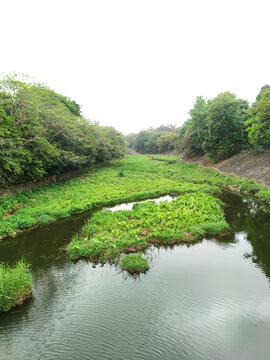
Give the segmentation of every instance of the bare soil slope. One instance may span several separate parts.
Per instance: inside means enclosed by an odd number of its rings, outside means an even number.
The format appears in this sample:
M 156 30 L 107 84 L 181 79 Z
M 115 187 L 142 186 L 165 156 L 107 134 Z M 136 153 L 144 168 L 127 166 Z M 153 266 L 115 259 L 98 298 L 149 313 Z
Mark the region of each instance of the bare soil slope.
M 230 173 L 247 178 L 255 180 L 259 184 L 265 186 L 270 187 L 270 150 L 244 150 L 228 159 L 216 163 L 212 163 L 205 158 L 204 156 L 200 157 L 193 157 L 187 161 L 195 161 L 200 165 L 209 167 L 213 167 L 224 173 Z

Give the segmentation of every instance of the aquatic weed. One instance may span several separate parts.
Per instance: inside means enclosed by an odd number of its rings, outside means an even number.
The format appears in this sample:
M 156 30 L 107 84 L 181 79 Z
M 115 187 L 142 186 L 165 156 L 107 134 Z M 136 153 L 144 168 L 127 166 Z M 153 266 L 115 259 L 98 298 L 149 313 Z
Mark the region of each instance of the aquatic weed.
M 131 274 L 142 273 L 146 272 L 149 268 L 149 264 L 147 259 L 142 257 L 142 255 L 140 254 L 128 254 L 123 257 L 121 263 L 121 268 L 125 270 Z
M 95 213 L 89 221 L 84 225 L 80 234 L 75 236 L 67 248 L 70 257 L 74 259 L 82 257 L 88 258 L 92 261 L 117 261 L 121 253 L 135 252 L 144 250 L 152 244 L 163 245 L 172 245 L 178 243 L 189 243 L 198 240 L 205 234 L 216 234 L 228 229 L 229 227 L 225 220 L 221 201 L 209 194 L 199 193 L 186 193 L 171 202 L 164 201 L 157 204 L 151 201 L 134 205 L 132 210 L 119 211 L 113 212 L 108 210 Z
M 29 264 L 22 260 L 12 267 L 8 265 L 4 264 L 0 264 L 0 312 L 4 312 L 8 311 L 13 307 L 22 304 L 27 298 L 31 297 L 31 290 L 33 285 L 32 276 L 30 272 Z

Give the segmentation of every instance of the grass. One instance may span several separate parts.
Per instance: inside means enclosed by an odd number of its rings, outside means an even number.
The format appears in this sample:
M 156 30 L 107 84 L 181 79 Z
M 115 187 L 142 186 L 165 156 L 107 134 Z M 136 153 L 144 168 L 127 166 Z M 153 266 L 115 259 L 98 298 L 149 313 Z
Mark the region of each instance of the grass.
M 62 183 L 49 185 L 31 190 L 24 191 L 17 194 L 0 199 L 0 239 L 9 236 L 14 236 L 20 231 L 54 221 L 60 218 L 68 217 L 74 214 L 110 206 L 119 203 L 136 201 L 168 194 L 175 195 L 193 192 L 220 193 L 224 188 L 235 189 L 245 193 L 252 194 L 256 197 L 270 203 L 270 190 L 256 184 L 251 180 L 238 178 L 232 175 L 222 174 L 213 169 L 205 169 L 195 164 L 182 161 L 175 162 L 177 158 L 169 156 L 155 155 L 156 161 L 145 155 L 141 156 L 127 156 L 122 159 L 113 161 L 109 164 L 92 169 L 88 172 Z
M 94 262 L 103 262 L 108 261 L 118 263 L 121 253 L 125 253 L 143 251 L 152 244 L 161 245 L 171 245 L 179 243 L 189 243 L 198 240 L 203 236 L 207 234 L 218 234 L 223 230 L 227 230 L 229 226 L 224 219 L 224 215 L 220 200 L 209 194 L 199 192 L 195 193 L 187 193 L 170 202 L 165 201 L 158 204 L 152 202 L 138 203 L 133 206 L 133 210 L 118 211 L 114 212 L 108 210 L 104 211 L 96 212 L 90 220 L 84 225 L 80 234 L 75 236 L 67 248 L 69 255 L 72 259 L 85 258 L 89 259 Z
M 13 268 L 8 265 L 0 265 L 0 312 L 5 312 L 9 311 L 13 307 L 20 305 L 26 300 L 30 298 L 32 294 L 32 276 L 30 272 L 29 265 L 23 261 L 19 261 Z
M 140 254 L 128 254 L 123 257 L 121 263 L 121 267 L 124 271 L 125 270 L 131 274 L 143 273 L 147 271 L 149 268 L 149 264 L 147 259 L 142 257 L 142 255 Z

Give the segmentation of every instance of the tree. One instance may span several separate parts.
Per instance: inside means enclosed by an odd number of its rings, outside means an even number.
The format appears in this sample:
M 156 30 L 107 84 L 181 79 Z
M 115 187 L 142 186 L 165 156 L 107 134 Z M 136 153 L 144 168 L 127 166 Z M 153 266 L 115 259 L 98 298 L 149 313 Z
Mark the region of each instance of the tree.
M 184 140 L 188 133 L 191 126 L 191 121 L 190 119 L 186 121 L 180 128 L 178 132 L 178 145 L 180 150 L 187 150 L 187 148 Z
M 229 92 L 220 93 L 216 98 L 215 98 L 207 103 L 206 120 L 207 130 L 205 134 L 205 139 L 203 143 L 203 149 L 209 157 L 210 159 L 215 160 L 220 156 L 227 158 L 231 156 L 242 148 L 242 147 L 247 145 L 247 137 L 245 129 L 245 122 L 247 119 L 248 102 L 241 99 L 237 99 L 235 95 Z
M 189 137 L 190 137 L 190 150 L 195 154 L 201 154 L 204 152 L 203 149 L 203 144 L 205 136 L 207 131 L 206 118 L 206 114 L 207 106 L 206 102 L 203 97 L 199 96 L 197 98 L 193 108 L 190 112 L 191 120 L 191 125 Z
M 249 110 L 250 118 L 246 122 L 247 129 L 248 133 L 248 137 L 251 143 L 251 144 L 255 144 L 262 145 L 266 148 L 270 146 L 270 85 L 265 85 L 261 90 L 256 99 L 256 101 Z
M 172 150 L 178 147 L 178 141 L 176 141 L 178 136 L 176 130 L 178 130 L 174 125 L 170 125 L 166 126 L 162 125 L 157 128 L 151 128 L 147 130 L 144 130 L 138 133 L 135 138 L 134 147 L 137 152 L 144 153 L 160 153 L 164 152 L 168 150 Z M 129 137 L 130 139 L 130 134 Z
M 220 156 L 227 158 L 232 155 L 244 147 L 248 147 L 248 142 L 245 124 L 248 117 L 248 102 L 241 99 L 237 99 L 235 95 L 228 92 L 225 92 L 220 94 L 215 98 L 207 102 L 201 97 L 197 97 L 194 107 L 190 111 L 190 117 L 183 125 L 179 132 L 179 143 L 180 149 L 185 151 L 188 155 L 201 154 L 206 153 L 211 160 L 215 160 Z
M 193 108 L 189 111 L 190 118 L 184 125 L 180 130 L 179 135 L 180 148 L 186 151 L 189 155 L 200 154 L 204 153 L 203 146 L 202 148 L 207 129 L 206 120 L 206 115 L 207 105 L 203 97 L 199 96 L 197 98 Z
M 132 133 L 130 135 L 129 133 L 126 137 L 127 143 L 128 143 L 128 147 L 134 149 L 135 147 L 135 143 L 137 135 L 138 134 Z
M 97 124 L 93 124 L 81 116 L 80 106 L 75 101 L 53 91 L 42 84 L 24 81 L 16 76 L 5 76 L 0 82 L 0 121 L 1 125 L 0 132 L 0 182 L 9 183 L 28 179 L 37 180 L 48 174 L 55 174 L 65 170 L 75 169 L 90 165 L 96 162 L 123 156 L 126 145 L 124 137 L 114 129 L 109 127 L 102 127 Z
M 156 139 L 156 144 L 159 153 L 162 153 L 167 151 L 176 149 L 178 146 L 178 137 L 177 133 L 170 131 L 169 132 L 165 132 Z
M 144 152 L 147 153 L 156 153 L 158 152 L 158 148 L 156 142 L 159 137 L 160 137 L 161 133 L 154 131 L 149 131 L 147 136 L 147 140 L 144 145 Z

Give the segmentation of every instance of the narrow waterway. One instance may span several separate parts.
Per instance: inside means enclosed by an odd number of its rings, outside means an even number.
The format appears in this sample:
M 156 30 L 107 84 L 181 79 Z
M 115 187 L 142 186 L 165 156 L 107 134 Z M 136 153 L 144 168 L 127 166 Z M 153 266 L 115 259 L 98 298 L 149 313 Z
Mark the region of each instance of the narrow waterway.
M 214 239 L 206 239 L 192 246 L 177 246 L 172 249 L 151 249 L 147 252 L 152 266 L 146 274 L 134 278 L 110 265 L 93 267 L 86 261 L 72 262 L 65 257 L 63 249 L 89 216 L 85 215 L 62 221 L 28 232 L 0 244 L 0 261 L 15 262 L 23 257 L 32 264 L 34 276 L 34 298 L 10 313 L 0 315 L 0 360 L 38 360 L 81 360 L 86 359 L 101 360 L 135 360 L 224 359 L 267 360 L 270 355 L 270 293 L 269 289 L 270 267 L 270 214 L 265 212 L 263 207 L 255 202 L 232 194 L 222 195 L 225 206 L 226 217 L 232 228 L 230 235 Z

